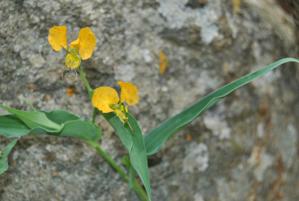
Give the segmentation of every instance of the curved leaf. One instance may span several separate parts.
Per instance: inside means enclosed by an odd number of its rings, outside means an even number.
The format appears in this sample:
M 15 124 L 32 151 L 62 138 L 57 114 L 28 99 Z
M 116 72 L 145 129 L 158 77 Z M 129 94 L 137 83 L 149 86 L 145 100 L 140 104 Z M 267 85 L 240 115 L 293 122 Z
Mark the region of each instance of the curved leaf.
M 62 124 L 68 121 L 80 119 L 79 117 L 69 112 L 62 110 L 52 110 L 54 111 L 46 112 L 45 113 L 46 115 L 49 119 L 58 124 Z
M 85 140 L 99 140 L 101 136 L 101 129 L 89 121 L 79 119 L 79 117 L 71 113 L 61 110 L 55 110 L 50 112 L 30 111 L 23 111 L 3 106 L 2 107 L 6 109 L 14 115 L 8 115 L 0 116 L 0 135 L 11 138 L 12 137 L 19 137 L 31 134 L 46 134 L 58 136 L 63 136 L 74 137 L 79 138 Z
M 130 114 L 128 114 L 128 122 L 131 128 L 132 138 L 132 142 L 133 144 L 131 150 L 129 150 L 129 155 L 131 163 L 131 164 L 136 171 L 142 182 L 143 183 L 150 201 L 151 199 L 151 189 L 149 175 L 148 167 L 147 154 L 141 129 L 134 117 Z M 127 129 L 128 125 L 126 124 Z
M 0 104 L 0 107 L 4 109 L 10 113 L 15 115 L 15 116 L 26 124 L 26 126 L 27 126 L 32 129 L 37 128 L 41 128 L 46 131 L 48 132 L 52 132 L 56 133 L 59 132 L 62 128 L 62 126 L 54 122 L 48 118 L 45 114 L 45 113 L 38 111 L 24 111 L 13 108 L 8 107 Z
M 13 140 L 5 147 L 3 151 L 1 151 L 0 156 L 0 175 L 4 173 L 8 168 L 8 157 L 13 148 L 16 144 L 18 140 L 16 139 L 14 140 Z
M 277 61 L 261 69 L 246 75 L 228 84 L 227 84 L 204 97 L 180 113 L 170 118 L 163 122 L 157 127 L 150 131 L 145 137 L 145 144 L 148 156 L 157 152 L 166 141 L 179 130 L 190 123 L 196 118 L 203 112 L 212 106 L 216 103 L 222 98 L 228 95 L 232 92 L 241 87 L 273 70 L 283 64 L 289 62 L 294 62 L 299 63 L 299 59 L 289 58 L 285 58 Z
M 129 153 L 130 162 L 132 166 L 137 173 L 141 180 L 146 190 L 149 200 L 151 200 L 151 190 L 149 176 L 148 167 L 147 154 L 141 129 L 134 117 L 130 114 L 128 114 L 128 123 L 124 124 L 119 119 L 114 113 L 103 113 L 104 118 L 107 120 L 114 129 L 116 133 L 128 151 Z
M 95 141 L 99 140 L 101 136 L 101 132 L 100 128 L 92 123 L 93 122 L 78 120 L 73 120 L 65 123 L 63 128 L 59 135 L 60 136 L 66 136 L 79 138 L 85 140 L 90 140 Z
M 121 141 L 128 151 L 131 150 L 133 144 L 132 139 L 132 135 L 130 129 L 131 128 L 124 127 L 124 125 L 114 113 L 103 113 L 104 118 L 107 120 L 114 129 L 117 135 L 120 139 Z
M 13 115 L 3 115 L 5 116 L 0 116 L 0 136 L 3 136 L 8 138 L 19 137 L 26 135 L 30 132 L 30 129 L 20 120 L 15 116 Z

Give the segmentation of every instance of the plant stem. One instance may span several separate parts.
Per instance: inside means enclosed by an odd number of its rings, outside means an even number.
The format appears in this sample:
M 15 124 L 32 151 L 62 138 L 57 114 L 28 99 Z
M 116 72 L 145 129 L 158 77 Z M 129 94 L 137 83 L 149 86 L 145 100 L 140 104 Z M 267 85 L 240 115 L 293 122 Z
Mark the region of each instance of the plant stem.
M 90 85 L 86 77 L 86 75 L 84 71 L 83 70 L 82 66 L 79 67 L 79 72 L 80 78 L 84 86 L 88 93 L 89 98 L 91 99 L 93 91 L 93 90 Z
M 92 123 L 95 123 L 96 118 L 97 114 L 97 110 L 95 107 L 93 110 L 92 119 Z
M 125 171 L 118 165 L 117 164 L 109 154 L 102 149 L 100 145 L 96 142 L 91 141 L 87 141 L 87 144 L 94 148 L 98 155 L 100 155 L 116 172 L 122 177 L 124 181 L 129 182 L 129 178 Z M 147 195 L 142 187 L 138 182 L 135 178 L 135 180 L 130 182 L 132 182 L 132 189 L 134 190 L 141 201 L 149 201 Z M 88 93 L 89 99 L 91 100 L 92 98 L 93 90 L 90 85 L 86 77 L 86 75 L 81 65 L 79 68 L 80 81 L 81 80 L 84 86 Z M 92 116 L 92 121 L 94 124 L 97 113 L 97 112 L 96 108 L 94 108 Z
M 87 144 L 94 148 L 98 155 L 99 155 L 115 170 L 121 177 L 121 178 L 127 182 L 129 182 L 129 178 L 127 174 L 125 172 L 113 159 L 108 153 L 104 151 L 98 143 L 91 141 L 87 141 Z M 134 190 L 141 201 L 148 201 L 147 195 L 146 194 L 144 190 L 136 180 L 134 180 L 134 182 L 132 184 L 132 189 Z

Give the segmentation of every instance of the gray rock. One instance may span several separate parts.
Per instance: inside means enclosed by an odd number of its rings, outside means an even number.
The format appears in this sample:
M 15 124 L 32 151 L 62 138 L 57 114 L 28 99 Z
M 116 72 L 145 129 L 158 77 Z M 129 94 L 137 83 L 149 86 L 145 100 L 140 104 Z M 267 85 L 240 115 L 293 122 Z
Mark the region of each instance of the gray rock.
M 271 0 L 261 4 L 247 0 L 241 7 L 241 11 L 237 16 L 232 13 L 231 1 L 210 0 L 200 5 L 193 1 L 183 0 L 87 0 L 0 0 L 0 102 L 23 109 L 36 108 L 46 110 L 58 108 L 69 110 L 85 118 L 91 115 L 91 106 L 77 75 L 67 71 L 64 65 L 64 54 L 52 51 L 47 41 L 48 30 L 52 25 L 67 24 L 69 41 L 75 38 L 81 27 L 90 26 L 97 36 L 97 48 L 92 58 L 83 64 L 93 87 L 104 85 L 115 86 L 118 79 L 135 82 L 140 89 L 141 100 L 140 104 L 130 109 L 140 121 L 144 131 L 148 131 L 168 117 L 173 115 L 214 89 L 253 70 L 257 69 L 281 57 L 296 55 L 294 40 L 296 31 L 287 14 Z M 235 92 L 179 133 L 165 145 L 150 169 L 154 201 L 166 200 L 171 201 L 204 201 L 278 200 L 293 201 L 299 200 L 299 192 L 295 190 L 299 180 L 298 143 L 299 98 L 298 94 L 299 74 L 294 64 L 289 64 Z M 137 200 L 136 196 L 112 169 L 88 147 L 81 142 L 67 138 L 43 137 L 24 137 L 17 145 L 10 160 L 10 170 L 0 177 L 0 201 L 34 201 L 49 200 L 78 201 Z M 109 126 L 100 118 L 96 120 L 102 125 L 104 132 L 103 145 L 119 163 L 125 151 Z M 158 55 L 162 49 L 169 59 L 169 67 L 164 75 L 160 75 Z M 274 23 L 277 16 L 268 8 L 269 2 L 279 9 L 280 20 Z M 65 94 L 68 86 L 75 87 L 76 93 L 70 97 Z M 282 32 L 287 25 L 287 37 Z M 288 19 L 288 23 L 282 24 L 284 17 Z

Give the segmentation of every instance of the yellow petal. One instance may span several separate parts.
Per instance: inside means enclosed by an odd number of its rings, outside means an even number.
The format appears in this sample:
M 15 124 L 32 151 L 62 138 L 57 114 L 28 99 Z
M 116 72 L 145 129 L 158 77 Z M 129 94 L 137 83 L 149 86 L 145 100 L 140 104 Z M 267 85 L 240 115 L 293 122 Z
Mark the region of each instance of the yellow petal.
M 81 60 L 79 56 L 73 53 L 68 53 L 66 56 L 65 61 L 65 65 L 69 68 L 71 69 L 75 69 L 79 67 L 81 62 Z
M 79 50 L 79 39 L 77 39 L 75 40 L 70 43 L 70 47 L 75 49 L 78 50 Z
M 134 105 L 138 103 L 139 101 L 138 88 L 132 83 L 128 82 L 118 81 L 119 86 L 120 84 L 121 90 L 121 95 L 120 93 L 121 102 L 125 102 L 129 105 Z
M 67 27 L 65 26 L 53 26 L 53 27 L 49 29 L 48 41 L 51 46 L 55 51 L 59 51 L 63 48 L 67 49 Z
M 79 38 L 79 53 L 83 61 L 84 60 L 89 59 L 92 55 L 96 45 L 96 38 L 94 34 L 90 28 L 86 27 L 81 29 L 80 30 L 79 35 L 78 40 Z
M 119 102 L 119 98 L 118 94 L 116 90 L 110 87 L 102 86 L 104 87 L 99 87 L 94 90 L 92 98 L 92 106 L 96 108 L 104 113 L 114 112 L 113 111 L 113 109 L 111 107 L 112 105 L 120 103 Z

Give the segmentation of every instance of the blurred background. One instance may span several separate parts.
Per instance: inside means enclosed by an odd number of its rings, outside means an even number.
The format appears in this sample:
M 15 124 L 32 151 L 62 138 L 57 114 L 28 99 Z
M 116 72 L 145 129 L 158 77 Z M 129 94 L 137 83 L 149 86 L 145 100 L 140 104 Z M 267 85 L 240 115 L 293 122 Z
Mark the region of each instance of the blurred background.
M 54 25 L 66 25 L 68 29 L 68 42 L 76 38 L 80 28 L 88 26 L 95 32 L 97 39 L 96 51 L 91 59 L 83 63 L 85 69 L 93 87 L 104 85 L 114 86 L 117 80 L 132 81 L 140 88 L 141 102 L 130 110 L 141 123 L 144 133 L 213 90 L 249 72 L 260 68 L 282 57 L 298 57 L 299 1 L 293 0 L 108 0 L 0 0 L 0 102 L 21 109 L 35 108 L 44 110 L 61 109 L 69 110 L 87 119 L 92 109 L 76 73 L 68 71 L 64 65 L 64 52 L 56 53 L 50 47 L 47 41 L 48 29 Z M 240 89 L 222 101 L 172 138 L 161 151 L 149 160 L 154 201 L 299 201 L 299 69 L 295 64 L 286 64 L 281 68 Z M 0 177 L 0 201 L 137 201 L 137 197 L 109 166 L 89 148 L 79 141 L 66 138 L 48 137 L 26 137 L 18 143 L 11 157 L 9 171 Z M 126 152 L 108 124 L 98 117 L 97 122 L 103 127 L 104 133 L 103 145 L 119 162 Z

